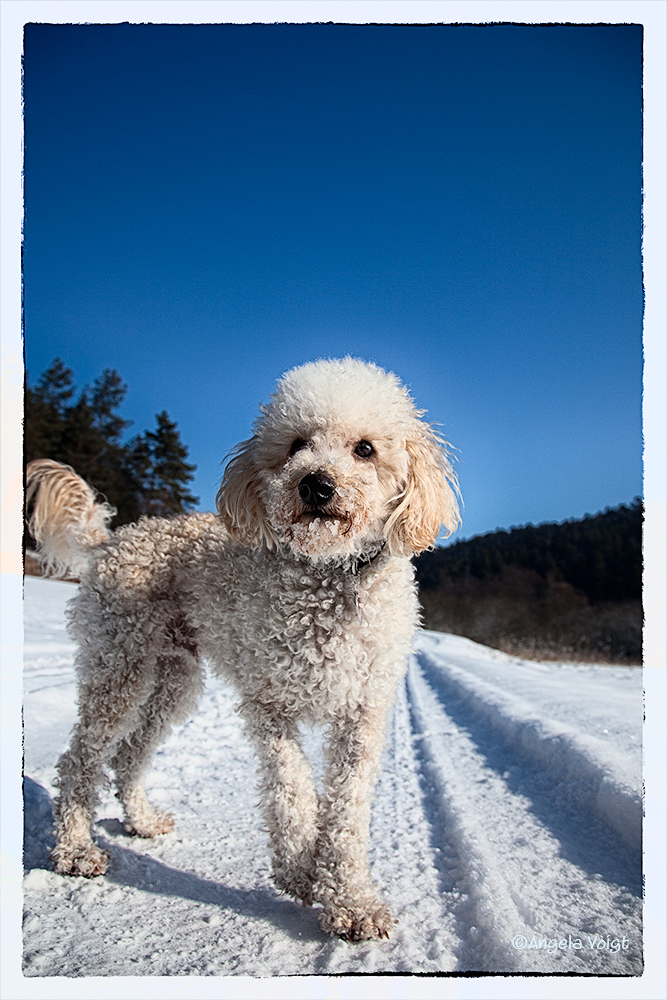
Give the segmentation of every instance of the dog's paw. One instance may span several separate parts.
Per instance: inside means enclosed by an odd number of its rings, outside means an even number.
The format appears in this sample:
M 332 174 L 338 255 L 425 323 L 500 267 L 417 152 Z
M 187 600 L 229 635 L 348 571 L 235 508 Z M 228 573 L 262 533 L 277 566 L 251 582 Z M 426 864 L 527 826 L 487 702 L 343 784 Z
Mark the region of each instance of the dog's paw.
M 66 847 L 59 845 L 53 851 L 51 856 L 54 862 L 56 873 L 91 878 L 102 875 L 106 872 L 110 856 L 108 852 L 102 850 L 93 844 L 82 847 Z
M 124 829 L 126 833 L 144 838 L 151 838 L 171 832 L 174 827 L 174 819 L 172 815 L 167 813 L 162 813 L 157 810 L 149 816 L 136 817 L 132 819 L 126 819 L 123 824 Z
M 334 905 L 330 903 L 326 905 L 320 915 L 320 923 L 324 931 L 338 936 L 345 940 L 354 942 L 384 938 L 388 938 L 397 922 L 389 907 L 378 899 L 368 905 Z

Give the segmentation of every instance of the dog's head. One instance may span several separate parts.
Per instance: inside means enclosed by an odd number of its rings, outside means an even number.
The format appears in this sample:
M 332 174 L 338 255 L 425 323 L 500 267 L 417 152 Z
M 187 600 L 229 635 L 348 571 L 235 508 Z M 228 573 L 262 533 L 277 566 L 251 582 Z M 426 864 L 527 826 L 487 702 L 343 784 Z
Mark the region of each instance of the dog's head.
M 425 421 L 396 377 L 374 365 L 348 358 L 308 363 L 285 374 L 254 426 L 254 437 L 238 446 L 227 466 L 217 499 L 219 513 L 234 538 L 248 545 L 274 547 L 281 544 L 312 560 L 356 558 L 385 540 L 392 552 L 408 555 L 432 547 L 443 525 L 449 534 L 460 524 L 457 482 L 442 440 Z

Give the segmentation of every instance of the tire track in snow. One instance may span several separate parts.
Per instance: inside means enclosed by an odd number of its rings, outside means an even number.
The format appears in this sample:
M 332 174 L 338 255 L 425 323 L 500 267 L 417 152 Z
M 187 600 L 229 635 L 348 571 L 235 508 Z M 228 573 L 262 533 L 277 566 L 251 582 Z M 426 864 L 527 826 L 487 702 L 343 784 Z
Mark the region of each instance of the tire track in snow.
M 615 774 L 604 760 L 605 747 L 601 740 L 578 731 L 575 727 L 540 715 L 529 702 L 497 687 L 452 664 L 434 664 L 423 651 L 417 657 L 433 689 L 444 703 L 457 705 L 460 713 L 478 721 L 511 749 L 513 755 L 540 767 L 550 775 L 551 797 L 556 789 L 560 796 L 571 800 L 578 810 L 587 810 L 593 819 L 601 819 L 630 847 L 641 848 L 642 826 L 642 806 L 641 795 Z
M 507 716 L 502 713 L 504 692 L 490 685 L 470 689 L 465 685 L 464 670 L 447 664 L 435 663 L 425 654 L 417 654 L 417 661 L 434 698 L 458 727 L 469 735 L 489 768 L 506 782 L 510 791 L 519 792 L 530 800 L 530 810 L 559 842 L 562 854 L 596 879 L 601 878 L 627 892 L 632 897 L 640 897 L 643 890 L 640 851 L 632 848 L 616 833 L 622 817 L 612 824 L 604 810 L 596 808 L 594 801 L 607 786 L 600 776 L 607 773 L 602 765 L 585 758 L 579 771 L 575 766 L 581 749 L 575 745 L 570 751 L 568 743 L 570 733 L 567 727 L 547 721 L 544 725 L 532 716 L 527 705 L 520 706 L 523 717 L 516 717 L 518 699 L 506 698 Z M 553 730 L 557 727 L 561 730 L 554 737 Z M 470 678 L 471 685 L 479 678 Z
M 419 764 L 412 743 L 412 731 L 406 685 L 402 684 L 398 691 L 391 718 L 381 772 L 374 801 L 371 831 L 371 858 L 373 873 L 397 915 L 400 923 L 392 936 L 397 952 L 404 956 L 400 966 L 407 972 L 446 972 L 455 969 L 457 932 L 448 897 L 442 893 L 440 845 L 432 843 L 430 823 L 424 811 Z
M 424 778 L 425 808 L 433 825 L 433 841 L 441 844 L 446 865 L 441 888 L 448 892 L 447 877 L 456 879 L 460 897 L 454 901 L 454 912 L 459 924 L 458 971 L 522 971 L 636 974 L 641 971 L 641 903 L 626 887 L 604 881 L 599 873 L 592 875 L 562 856 L 561 843 L 532 812 L 532 801 L 518 789 L 509 788 L 507 774 L 493 769 L 470 732 L 455 722 L 422 671 L 418 659 L 411 657 L 408 675 L 408 692 Z M 552 939 L 570 936 L 584 940 L 583 950 L 514 950 L 511 941 L 518 934 Z M 592 950 L 585 935 L 625 935 L 632 941 L 631 950 L 613 955 Z M 487 741 L 493 745 L 494 737 L 478 725 Z M 512 764 L 506 752 L 505 765 Z
M 432 826 L 431 841 L 441 846 L 441 890 L 452 902 L 452 911 L 457 924 L 456 971 L 531 971 L 534 967 L 522 951 L 510 956 L 509 942 L 514 934 L 527 932 L 528 927 L 491 864 L 493 851 L 484 832 L 484 827 L 467 814 L 463 805 L 471 782 L 470 767 L 465 768 L 465 752 L 455 728 L 444 712 L 437 709 L 433 695 L 426 684 L 415 659 L 411 656 L 407 682 L 413 730 L 423 777 L 424 810 Z

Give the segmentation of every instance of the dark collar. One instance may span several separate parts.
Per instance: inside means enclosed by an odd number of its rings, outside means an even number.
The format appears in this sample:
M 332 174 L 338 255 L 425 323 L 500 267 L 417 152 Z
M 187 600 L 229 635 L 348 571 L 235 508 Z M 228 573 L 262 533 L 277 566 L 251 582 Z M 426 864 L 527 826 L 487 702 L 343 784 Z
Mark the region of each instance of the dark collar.
M 362 569 L 376 561 L 385 549 L 387 542 L 383 540 L 377 549 L 364 553 L 349 563 L 349 570 L 352 575 L 359 575 Z
M 369 550 L 354 558 L 350 558 L 345 560 L 333 559 L 314 564 L 305 556 L 296 556 L 296 562 L 311 570 L 320 571 L 324 576 L 328 575 L 333 571 L 341 571 L 354 577 L 358 576 L 363 569 L 377 561 L 384 551 L 387 544 L 386 540 L 382 540 Z M 283 549 L 288 558 L 292 554 Z

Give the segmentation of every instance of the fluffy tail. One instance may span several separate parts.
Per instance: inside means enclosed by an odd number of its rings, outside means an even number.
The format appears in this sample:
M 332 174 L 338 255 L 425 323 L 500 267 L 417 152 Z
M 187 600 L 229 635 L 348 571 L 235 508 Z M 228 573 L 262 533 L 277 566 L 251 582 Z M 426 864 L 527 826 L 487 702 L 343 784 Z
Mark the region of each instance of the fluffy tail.
M 27 521 L 30 532 L 37 544 L 36 554 L 47 575 L 59 576 L 70 575 L 79 576 L 86 567 L 93 550 L 111 536 L 107 524 L 116 512 L 108 503 L 98 501 L 96 492 L 68 466 L 48 459 L 41 459 L 29 462 L 26 472 L 26 512 L 32 507 Z

